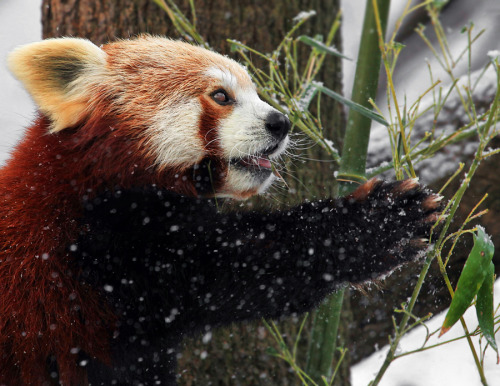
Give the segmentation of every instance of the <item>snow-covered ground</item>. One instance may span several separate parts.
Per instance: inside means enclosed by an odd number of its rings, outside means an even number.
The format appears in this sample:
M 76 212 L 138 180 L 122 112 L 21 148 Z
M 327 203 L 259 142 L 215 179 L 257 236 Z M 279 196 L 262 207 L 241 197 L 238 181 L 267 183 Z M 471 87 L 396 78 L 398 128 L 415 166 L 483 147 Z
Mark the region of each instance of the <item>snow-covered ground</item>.
M 28 95 L 8 72 L 6 62 L 6 54 L 16 46 L 39 40 L 41 35 L 39 0 L 0 0 L 0 7 L 0 164 L 4 162 L 10 150 L 34 115 L 35 108 Z M 382 382 L 382 386 L 430 386 L 439 385 L 470 386 L 481 385 L 466 341 L 462 340 L 454 343 L 399 359 L 390 366 Z M 383 361 L 387 348 L 383 348 L 369 358 L 352 368 L 352 381 L 354 386 L 365 386 L 371 380 Z M 500 366 L 496 365 L 496 358 L 490 351 L 485 360 L 486 376 L 491 385 L 500 385 Z M 401 353 L 416 348 L 421 344 L 425 334 L 422 328 L 416 328 L 401 342 Z M 362 5 L 365 1 L 357 0 L 343 3 L 346 9 L 345 17 L 360 23 L 362 19 L 360 8 L 353 9 L 355 4 Z M 351 34 L 352 39 L 345 44 L 348 57 L 355 57 L 357 49 L 352 43 L 357 39 L 355 34 Z M 428 323 L 431 330 L 437 329 L 444 319 L 444 314 L 439 314 Z M 461 328 L 457 325 L 440 340 L 447 339 L 461 335 Z M 469 327 L 472 331 L 477 324 L 474 313 L 469 310 L 467 317 Z M 496 282 L 495 293 L 496 299 L 500 299 L 500 282 Z M 417 81 L 418 75 L 409 78 Z M 437 339 L 433 338 L 429 344 L 435 343 Z M 491 41 L 498 46 L 498 39 Z M 360 30 L 359 24 L 356 30 Z M 496 14 L 492 12 L 489 16 Z
M 391 364 L 381 382 L 382 386 L 477 386 L 481 385 L 480 379 L 472 357 L 471 351 L 466 340 L 462 339 L 457 341 L 425 351 L 409 355 L 398 359 Z M 382 365 L 388 351 L 387 345 L 351 369 L 352 386 L 367 386 Z M 398 352 L 399 354 L 421 348 L 427 333 L 421 325 L 408 333 L 401 342 Z M 486 352 L 484 363 L 485 375 L 489 385 L 494 386 L 500 385 L 500 365 L 496 365 L 496 354 L 489 348 Z M 426 346 L 434 345 L 444 341 L 463 336 L 463 330 L 459 322 L 450 331 L 438 339 L 437 334 L 430 339 Z M 439 329 L 445 318 L 446 310 L 433 318 L 426 324 L 430 332 Z M 474 308 L 466 311 L 465 318 L 469 331 L 474 331 L 478 324 Z M 495 305 L 500 297 L 500 279 L 495 282 Z M 478 337 L 472 337 L 477 351 L 479 352 Z M 496 343 L 500 342 L 500 333 L 496 333 Z

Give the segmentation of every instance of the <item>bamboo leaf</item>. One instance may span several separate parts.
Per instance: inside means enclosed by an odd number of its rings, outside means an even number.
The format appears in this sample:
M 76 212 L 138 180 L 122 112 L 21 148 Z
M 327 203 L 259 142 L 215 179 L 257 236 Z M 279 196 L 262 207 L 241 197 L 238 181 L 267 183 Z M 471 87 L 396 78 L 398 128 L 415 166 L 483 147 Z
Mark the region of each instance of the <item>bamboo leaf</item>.
M 322 42 L 318 40 L 311 37 L 304 35 L 300 35 L 297 39 L 305 44 L 310 46 L 318 50 L 319 52 L 332 55 L 335 56 L 352 61 L 353 60 L 344 55 L 334 48 L 326 45 Z
M 474 297 L 478 292 L 489 270 L 490 265 L 494 252 L 494 246 L 489 235 L 486 234 L 484 228 L 478 226 L 477 232 L 474 236 L 474 245 L 465 264 L 459 279 L 457 285 L 451 304 L 441 329 L 440 336 L 447 332 L 458 320 L 464 313 L 470 305 Z
M 368 118 L 377 122 L 385 126 L 389 126 L 389 123 L 379 114 L 369 109 L 346 98 L 332 90 L 322 85 L 315 83 L 312 84 L 320 91 L 330 97 L 347 106 L 351 109 L 363 115 Z
M 398 135 L 397 148 L 396 146 L 397 152 L 397 158 L 399 162 L 397 163 L 400 163 L 402 156 L 403 158 L 404 152 L 403 144 L 402 142 L 403 140 L 401 132 Z
M 477 316 L 483 335 L 492 348 L 496 351 L 498 357 L 498 347 L 495 340 L 494 321 L 494 301 L 493 296 L 494 274 L 494 266 L 493 262 L 490 262 L 485 278 L 477 294 L 476 311 Z
M 300 112 L 307 111 L 311 102 L 318 92 L 319 91 L 312 82 L 311 84 L 307 85 L 306 89 L 304 90 L 303 95 L 299 101 L 297 103 L 297 107 Z

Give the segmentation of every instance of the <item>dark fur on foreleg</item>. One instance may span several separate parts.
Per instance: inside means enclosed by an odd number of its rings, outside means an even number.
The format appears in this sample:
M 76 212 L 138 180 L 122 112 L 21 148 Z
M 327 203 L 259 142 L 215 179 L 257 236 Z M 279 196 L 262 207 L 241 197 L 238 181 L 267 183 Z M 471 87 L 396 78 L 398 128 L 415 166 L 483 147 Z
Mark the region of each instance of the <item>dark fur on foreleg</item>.
M 379 278 L 405 262 L 412 260 L 424 252 L 431 228 L 439 216 L 441 198 L 418 185 L 415 180 L 387 183 L 374 179 L 361 186 L 349 196 L 338 199 L 304 203 L 288 210 L 269 212 L 220 213 L 211 200 L 188 198 L 157 189 L 110 192 L 86 204 L 85 227 L 74 256 L 79 279 L 102 291 L 103 295 L 120 320 L 112 374 L 123 382 L 139 379 L 145 374 L 156 371 L 168 380 L 174 372 L 173 364 L 162 368 L 152 360 L 137 363 L 121 353 L 130 352 L 145 358 L 141 353 L 150 345 L 155 348 L 145 350 L 159 353 L 178 343 L 183 336 L 239 321 L 261 318 L 275 318 L 312 309 L 327 295 L 347 283 L 362 283 Z M 134 365 L 135 372 L 119 372 Z M 96 372 L 96 379 L 104 379 L 102 373 Z
M 345 282 L 358 283 L 378 278 L 404 262 L 412 260 L 425 249 L 427 239 L 440 210 L 440 197 L 423 188 L 414 180 L 387 183 L 373 178 L 345 198 L 307 203 L 282 211 L 220 214 L 211 201 L 184 197 L 157 190 L 140 190 L 111 194 L 94 201 L 87 216 L 92 233 L 81 240 L 82 264 L 94 263 L 86 269 L 99 282 L 113 282 L 116 293 L 122 288 L 127 292 L 133 289 L 120 283 L 123 277 L 133 277 L 134 286 L 144 294 L 158 293 L 168 315 L 172 308 L 201 312 L 214 325 L 264 316 L 278 316 L 292 312 L 302 312 L 312 307 L 324 296 Z M 188 318 L 182 325 L 193 323 L 187 311 L 180 318 Z M 198 301 L 208 294 L 211 300 L 205 304 Z M 231 320 L 218 321 L 224 315 L 231 316 Z M 124 292 L 122 299 L 129 298 Z M 110 266 L 114 260 L 117 267 Z
M 377 179 L 372 179 L 361 186 L 349 196 L 336 200 L 335 209 L 342 221 L 343 231 L 339 232 L 336 243 L 339 247 L 338 256 L 340 270 L 338 272 L 339 278 L 355 283 L 377 278 L 403 263 L 414 259 L 424 252 L 432 227 L 438 219 L 441 208 L 442 197 L 419 185 L 416 179 L 387 183 Z

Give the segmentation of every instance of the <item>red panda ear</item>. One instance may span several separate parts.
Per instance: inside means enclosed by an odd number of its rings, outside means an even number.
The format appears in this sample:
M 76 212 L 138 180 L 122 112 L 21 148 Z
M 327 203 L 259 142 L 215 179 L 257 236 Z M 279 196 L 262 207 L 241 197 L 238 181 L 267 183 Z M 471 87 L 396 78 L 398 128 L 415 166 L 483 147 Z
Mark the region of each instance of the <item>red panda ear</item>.
M 8 60 L 9 67 L 12 72 L 24 85 L 43 113 L 47 114 L 52 121 L 51 131 L 55 132 L 75 125 L 84 118 L 89 100 L 93 93 L 93 87 L 103 81 L 106 70 L 106 53 L 88 40 L 73 38 L 63 38 L 59 39 L 50 39 L 22 46 L 16 49 L 9 55 Z

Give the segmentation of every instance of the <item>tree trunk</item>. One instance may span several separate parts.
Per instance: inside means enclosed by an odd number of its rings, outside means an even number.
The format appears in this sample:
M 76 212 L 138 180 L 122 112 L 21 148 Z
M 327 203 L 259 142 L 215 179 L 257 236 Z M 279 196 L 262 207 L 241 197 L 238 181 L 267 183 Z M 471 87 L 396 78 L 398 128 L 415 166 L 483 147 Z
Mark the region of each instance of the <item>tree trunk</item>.
M 272 52 L 293 24 L 293 19 L 300 11 L 313 9 L 317 11 L 317 16 L 301 28 L 300 33 L 312 36 L 327 33 L 339 8 L 339 0 L 285 0 L 272 2 L 264 0 L 200 0 L 195 2 L 198 30 L 214 50 L 230 55 L 226 38 L 236 39 L 263 52 Z M 297 380 L 283 360 L 271 357 L 266 352 L 266 348 L 277 346 L 261 323 L 235 326 L 217 331 L 209 342 L 198 339 L 189 339 L 179 363 L 182 384 L 281 384 L 297 384 Z M 98 45 L 117 38 L 128 38 L 143 33 L 174 37 L 178 36 L 167 15 L 151 0 L 116 0 L 112 1 L 78 0 L 43 0 L 42 13 L 43 37 L 74 36 L 88 38 Z M 311 146 L 288 164 L 288 172 L 292 177 L 286 179 L 290 190 L 285 193 L 274 194 L 271 203 L 287 203 L 298 202 L 308 198 L 333 196 L 334 182 L 333 174 L 335 166 L 331 160 L 320 148 L 309 141 Z M 325 98 L 321 106 L 325 137 L 331 139 L 337 144 L 342 135 L 345 120 L 341 106 Z M 328 56 L 321 77 L 326 86 L 340 93 L 342 89 L 340 60 Z M 290 337 L 295 337 L 302 318 L 298 317 L 280 324 L 280 329 Z M 178 1 L 179 8 L 189 15 L 189 1 Z M 307 330 L 303 335 L 301 347 L 304 357 L 307 350 Z M 348 370 L 343 372 L 344 377 L 335 384 L 349 384 Z M 263 201 L 269 201 L 269 197 L 262 197 L 251 205 L 261 205 Z M 309 48 L 302 47 L 303 56 L 309 53 Z M 340 48 L 340 33 L 334 43 Z M 301 357 L 301 365 L 305 364 L 305 358 Z M 344 369 L 349 369 L 346 360 Z

